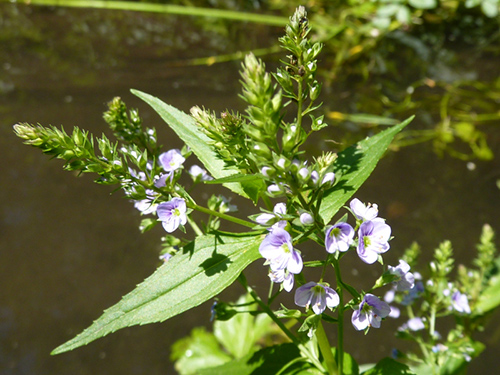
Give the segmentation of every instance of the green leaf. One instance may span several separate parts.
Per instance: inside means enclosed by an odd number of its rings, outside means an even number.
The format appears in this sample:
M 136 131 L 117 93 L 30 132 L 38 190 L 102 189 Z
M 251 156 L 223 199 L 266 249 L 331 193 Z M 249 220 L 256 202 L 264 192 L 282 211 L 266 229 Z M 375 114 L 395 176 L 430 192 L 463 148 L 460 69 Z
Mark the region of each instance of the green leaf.
M 362 373 L 362 375 L 414 375 L 414 373 L 410 371 L 409 367 L 390 358 L 384 358 L 376 364 L 376 366 Z
M 372 172 L 376 165 L 387 149 L 395 135 L 411 122 L 413 118 L 413 116 L 401 123 L 385 130 L 376 135 L 366 139 L 351 147 L 339 153 L 338 157 L 334 164 L 334 171 L 342 176 L 334 187 L 325 193 L 320 209 L 320 214 L 325 223 L 329 223 L 332 218 L 345 203 L 357 191 Z
M 205 167 L 215 179 L 218 179 L 236 174 L 237 170 L 232 170 L 226 169 L 223 161 L 217 157 L 215 153 L 210 146 L 210 139 L 197 127 L 193 118 L 176 108 L 165 103 L 159 99 L 146 93 L 136 90 L 131 90 L 132 93 L 143 100 L 151 106 L 179 137 L 194 153 Z M 248 197 L 240 183 L 226 183 L 225 186 L 234 192 L 245 197 Z
M 51 354 L 57 354 L 77 348 L 115 331 L 126 327 L 164 321 L 187 310 L 199 305 L 213 297 L 230 285 L 249 264 L 260 257 L 258 250 L 263 236 L 243 237 L 217 236 L 201 236 L 183 248 L 183 252 L 176 255 L 156 270 L 153 274 L 115 305 L 105 311 L 103 315 L 88 328 L 76 337 L 55 349 Z
M 496 308 L 500 305 L 500 257 L 497 257 L 494 261 L 494 266 L 492 269 L 491 274 L 488 275 L 488 283 L 483 290 L 480 295 L 477 301 L 473 306 L 473 316 L 479 316 L 483 315 Z
M 275 375 L 286 365 L 290 362 L 300 357 L 300 353 L 298 347 L 293 344 L 287 343 L 266 348 L 244 357 L 240 359 L 229 362 L 223 365 L 198 371 L 196 375 L 248 375 L 252 374 L 265 375 Z M 302 362 L 296 362 L 280 374 L 286 375 L 311 374 L 322 374 L 317 371 L 313 371 L 310 364 Z
M 224 347 L 224 348 L 236 358 L 240 358 L 256 351 L 258 341 L 271 330 L 272 319 L 267 315 L 258 315 L 256 318 L 249 313 L 242 313 L 242 311 L 255 311 L 255 305 L 247 305 L 254 300 L 249 294 L 241 297 L 235 304 L 246 304 L 243 306 L 235 307 L 235 310 L 240 312 L 227 321 L 215 321 L 214 326 L 214 334 L 218 340 Z
M 196 327 L 191 331 L 191 335 L 175 342 L 172 348 L 171 360 L 175 360 L 175 368 L 181 375 L 198 373 L 197 371 L 205 368 L 217 366 L 230 361 L 232 359 L 228 354 L 223 351 L 214 335 L 206 331 L 204 327 Z
M 345 352 L 343 354 L 343 367 L 342 365 L 344 375 L 358 375 L 359 373 L 359 367 L 357 363 L 351 355 Z M 337 348 L 332 348 L 333 355 L 337 358 Z

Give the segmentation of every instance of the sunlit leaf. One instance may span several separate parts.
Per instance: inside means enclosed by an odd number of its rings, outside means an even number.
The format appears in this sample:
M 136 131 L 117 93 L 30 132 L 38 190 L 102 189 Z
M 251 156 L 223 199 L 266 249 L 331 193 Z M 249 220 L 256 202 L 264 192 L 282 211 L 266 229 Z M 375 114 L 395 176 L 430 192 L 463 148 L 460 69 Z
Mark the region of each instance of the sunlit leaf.
M 214 367 L 230 361 L 233 358 L 223 351 L 214 335 L 206 331 L 204 327 L 197 327 L 192 330 L 191 335 L 177 341 L 171 348 L 172 352 L 171 359 L 175 361 L 175 369 L 182 375 L 189 374 L 193 374 L 202 369 L 210 367 Z
M 136 90 L 131 90 L 132 93 L 140 98 L 150 105 L 180 138 L 193 152 L 204 166 L 216 180 L 222 178 L 238 173 L 236 170 L 232 170 L 226 169 L 223 161 L 217 157 L 215 153 L 210 146 L 210 139 L 196 126 L 195 121 L 192 117 L 172 106 L 165 103 L 159 99 L 146 93 Z M 234 182 L 223 185 L 239 195 L 248 197 L 240 183 Z
M 275 375 L 286 365 L 290 362 L 300 357 L 299 349 L 296 345 L 287 343 L 266 348 L 244 357 L 240 359 L 229 362 L 223 365 L 211 368 L 200 370 L 196 375 L 249 375 L 253 374 L 264 375 Z M 308 363 L 295 361 L 297 362 L 293 364 L 280 374 L 285 375 L 297 375 L 301 374 L 318 375 L 323 374 L 315 369 Z
M 353 195 L 370 175 L 390 144 L 395 135 L 399 132 L 412 121 L 413 117 L 410 118 L 399 124 L 385 130 L 372 137 L 368 138 L 341 152 L 334 164 L 334 171 L 342 176 L 334 187 L 325 193 L 320 210 L 320 215 L 327 224 L 338 211 Z
M 176 255 L 158 269 L 147 279 L 134 290 L 122 298 L 120 302 L 104 312 L 102 316 L 83 332 L 71 340 L 55 349 L 52 354 L 56 354 L 68 351 L 87 344 L 97 339 L 122 328 L 132 326 L 164 321 L 187 310 L 197 306 L 215 296 L 231 284 L 249 264 L 260 257 L 258 250 L 259 245 L 262 240 L 262 236 L 242 237 L 218 236 L 201 236 L 183 248 L 183 252 Z

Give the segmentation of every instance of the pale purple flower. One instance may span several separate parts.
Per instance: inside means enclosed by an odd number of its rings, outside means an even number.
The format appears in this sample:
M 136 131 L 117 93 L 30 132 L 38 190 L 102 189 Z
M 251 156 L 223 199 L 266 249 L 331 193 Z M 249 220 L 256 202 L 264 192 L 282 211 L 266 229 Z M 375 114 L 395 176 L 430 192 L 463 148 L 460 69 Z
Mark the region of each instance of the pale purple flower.
M 171 201 L 160 203 L 157 208 L 157 214 L 165 230 L 169 233 L 173 232 L 181 225 L 185 225 L 187 221 L 186 210 L 186 205 L 185 200 L 181 198 L 175 197 Z
M 327 307 L 332 309 L 339 305 L 340 301 L 339 297 L 335 290 L 334 290 L 328 286 L 314 282 L 308 282 L 296 290 L 295 295 L 295 304 L 302 307 L 306 307 L 306 309 L 312 308 L 313 312 L 318 315 L 322 313 Z
M 178 149 L 173 149 L 161 154 L 159 157 L 160 164 L 165 171 L 170 174 L 181 167 L 185 160 L 181 153 Z
M 188 172 L 192 179 L 196 182 L 206 181 L 213 180 L 213 178 L 209 175 L 208 174 L 206 170 L 195 164 L 190 167 L 189 172 Z
M 168 253 L 164 253 L 159 256 L 159 259 L 166 263 L 167 262 L 171 259 L 172 255 L 173 254 Z
M 274 227 L 262 242 L 259 248 L 259 252 L 267 261 L 270 265 L 272 271 L 284 270 L 286 269 L 293 274 L 297 274 L 301 272 L 303 267 L 302 259 L 299 253 L 293 248 L 291 235 L 287 231 L 279 227 Z
M 269 274 L 269 276 L 272 281 L 276 283 L 283 283 L 283 288 L 288 292 L 289 292 L 293 289 L 294 283 L 294 275 L 290 272 L 288 272 L 284 270 L 280 270 L 272 271 Z
M 357 249 L 358 256 L 367 264 L 372 264 L 377 261 L 379 255 L 389 250 L 390 246 L 388 242 L 391 235 L 391 227 L 385 223 L 382 219 L 377 218 L 370 221 L 366 221 L 361 224 L 358 231 L 358 235 L 359 239 Z
M 414 300 L 418 298 L 424 291 L 424 284 L 420 281 L 416 281 L 413 286 L 405 296 L 401 302 L 402 305 L 407 306 L 413 304 Z M 420 275 L 416 273 L 414 278 L 419 279 Z
M 334 253 L 338 251 L 343 252 L 347 251 L 352 243 L 355 233 L 353 228 L 348 223 L 340 222 L 328 228 L 325 235 L 325 243 L 326 251 L 330 253 Z
M 425 327 L 424 323 L 422 319 L 418 317 L 416 317 L 409 320 L 408 319 L 407 325 L 408 329 L 412 331 L 416 331 L 425 329 Z
M 369 327 L 379 328 L 381 323 L 382 319 L 388 316 L 391 310 L 390 306 L 385 302 L 380 300 L 379 298 L 371 294 L 366 294 L 363 299 L 358 309 L 353 312 L 352 316 L 351 321 L 353 325 L 356 330 L 363 330 Z
M 358 220 L 368 221 L 375 219 L 378 215 L 378 208 L 377 204 L 371 204 L 369 203 L 366 205 L 356 198 L 354 198 L 350 203 L 350 207 L 353 213 Z
M 388 265 L 388 272 L 397 277 L 394 281 L 395 286 L 396 284 L 397 291 L 406 291 L 411 289 L 414 285 L 415 279 L 414 275 L 410 272 L 410 267 L 404 260 L 400 260 L 398 266 L 394 267 Z
M 400 313 L 400 309 L 394 306 L 390 306 L 390 312 L 388 316 L 389 317 L 395 319 L 399 318 L 401 311 Z
M 459 291 L 455 291 L 452 296 L 452 306 L 457 312 L 466 314 L 470 314 L 471 310 L 468 301 L 467 295 L 465 294 L 460 293 Z

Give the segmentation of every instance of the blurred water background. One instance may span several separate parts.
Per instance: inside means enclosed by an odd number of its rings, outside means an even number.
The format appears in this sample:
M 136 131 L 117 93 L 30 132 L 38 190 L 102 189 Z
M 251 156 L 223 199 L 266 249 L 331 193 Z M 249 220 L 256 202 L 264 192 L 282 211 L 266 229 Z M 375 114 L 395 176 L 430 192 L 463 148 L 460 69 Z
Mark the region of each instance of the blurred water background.
M 195 104 L 220 112 L 226 108 L 244 110 L 243 102 L 236 96 L 240 89 L 238 60 L 210 65 L 192 65 L 190 59 L 274 46 L 283 28 L 242 22 L 215 22 L 211 19 L 119 11 L 72 9 L 0 3 L 0 179 L 1 183 L 0 262 L 0 374 L 174 374 L 169 356 L 171 344 L 197 326 L 210 327 L 210 301 L 189 312 L 163 323 L 125 329 L 72 352 L 52 357 L 49 352 L 90 325 L 101 313 L 153 272 L 159 264 L 161 226 L 142 236 L 137 229 L 141 217 L 120 191 L 94 184 L 90 176 L 76 177 L 62 170 L 60 161 L 51 161 L 36 149 L 24 146 L 12 131 L 12 125 L 19 122 L 83 128 L 98 136 L 110 133 L 101 117 L 108 101 L 119 95 L 130 108 L 138 108 L 146 126 L 156 126 L 165 151 L 182 146 L 156 114 L 128 91 L 133 88 L 149 93 L 186 112 Z M 401 148 L 386 155 L 357 196 L 362 200 L 376 202 L 392 227 L 395 238 L 385 259 L 387 264 L 396 264 L 398 255 L 416 239 L 423 248 L 423 265 L 441 241 L 448 239 L 452 241 L 458 263 L 471 260 L 483 224 L 488 223 L 499 232 L 500 128 L 498 120 L 483 128 L 494 158 L 490 160 L 462 160 L 447 153 L 439 155 L 431 142 Z M 392 348 L 399 344 L 392 336 L 392 330 L 404 322 L 388 322 L 379 330 L 371 330 L 368 336 L 346 328 L 346 350 L 362 363 L 373 361 L 390 354 Z M 434 68 L 437 75 L 450 75 L 450 82 L 467 74 L 474 78 L 497 79 L 500 72 L 499 56 L 478 57 L 472 65 L 464 62 L 469 50 L 460 47 L 453 64 Z M 323 101 L 331 112 L 350 113 L 359 101 L 369 100 L 352 91 L 356 84 L 347 79 L 336 85 L 335 80 L 324 88 Z M 500 330 L 497 312 L 480 338 L 489 346 L 469 371 L 474 374 L 489 373 L 500 364 L 498 357 Z M 310 151 L 332 148 L 329 138 L 344 142 L 371 134 L 372 128 L 346 121 L 325 129 Z M 353 258 L 345 273 L 368 283 L 376 277 L 376 271 Z M 253 284 L 267 283 L 266 273 L 258 260 L 246 273 Z M 424 129 L 431 114 L 416 107 L 417 118 L 411 126 L 415 129 Z M 268 54 L 263 57 L 271 71 L 277 66 L 281 54 Z M 243 291 L 236 285 L 222 294 L 225 299 L 235 299 Z M 327 68 L 334 55 L 326 54 L 319 64 Z M 242 214 L 256 213 L 256 208 L 240 206 Z M 188 167 L 196 162 L 192 157 L 185 163 Z M 393 85 L 406 85 L 406 77 Z

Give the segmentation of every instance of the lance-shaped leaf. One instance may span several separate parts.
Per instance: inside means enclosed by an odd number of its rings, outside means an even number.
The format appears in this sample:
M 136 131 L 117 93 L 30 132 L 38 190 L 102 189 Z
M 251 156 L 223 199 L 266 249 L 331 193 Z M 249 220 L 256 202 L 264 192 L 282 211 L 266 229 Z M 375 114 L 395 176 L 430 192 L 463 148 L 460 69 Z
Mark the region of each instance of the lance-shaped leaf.
M 146 93 L 136 90 L 131 90 L 132 93 L 143 100 L 151 106 L 178 136 L 189 147 L 212 176 L 217 179 L 233 175 L 238 173 L 238 171 L 225 168 L 224 162 L 216 156 L 210 145 L 211 140 L 198 128 L 193 118 L 185 113 L 174 107 L 165 103 L 159 99 Z M 236 193 L 245 197 L 249 196 L 244 190 L 243 186 L 238 182 L 224 183 L 224 186 Z
M 320 215 L 327 224 L 338 211 L 353 195 L 361 186 L 373 171 L 379 160 L 384 154 L 394 137 L 399 132 L 412 121 L 413 116 L 401 123 L 383 131 L 354 145 L 339 153 L 334 165 L 334 171 L 341 175 L 340 179 L 334 187 L 325 193 L 320 209 Z
M 235 237 L 206 235 L 198 237 L 195 241 L 184 247 L 182 253 L 176 255 L 128 294 L 118 303 L 105 311 L 103 315 L 88 328 L 76 337 L 55 349 L 51 354 L 57 354 L 77 348 L 115 331 L 126 327 L 164 321 L 187 310 L 197 306 L 215 296 L 231 284 L 249 264 L 260 257 L 258 248 L 262 240 L 262 236 Z

